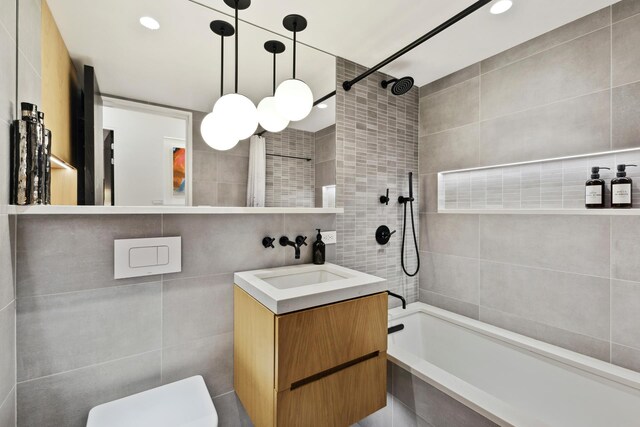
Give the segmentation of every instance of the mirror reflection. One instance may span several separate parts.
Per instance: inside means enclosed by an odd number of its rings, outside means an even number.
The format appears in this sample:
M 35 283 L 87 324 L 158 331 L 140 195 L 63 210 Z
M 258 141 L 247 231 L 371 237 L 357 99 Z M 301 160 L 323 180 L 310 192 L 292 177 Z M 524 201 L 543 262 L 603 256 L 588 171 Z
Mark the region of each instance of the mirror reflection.
M 41 110 L 46 113 L 46 126 L 52 130 L 52 152 L 56 161 L 52 175 L 52 204 L 138 206 L 255 206 L 278 207 L 335 207 L 335 97 L 328 98 L 305 113 L 298 81 L 304 81 L 315 102 L 336 89 L 335 57 L 304 43 L 304 31 L 296 32 L 295 67 L 293 33 L 283 24 L 281 33 L 270 32 L 242 19 L 241 9 L 237 29 L 234 22 L 235 11 L 222 1 L 206 5 L 187 0 L 149 0 L 132 2 L 127 0 L 50 0 L 43 2 Z M 295 117 L 279 132 L 273 113 Z M 234 98 L 246 97 L 254 107 L 253 112 L 236 105 Z M 289 27 L 300 29 L 302 16 L 289 21 Z M 238 36 L 237 75 L 235 45 Z M 208 121 L 215 106 L 215 121 Z M 223 96 L 231 102 L 216 102 Z M 289 94 L 288 103 L 279 102 Z

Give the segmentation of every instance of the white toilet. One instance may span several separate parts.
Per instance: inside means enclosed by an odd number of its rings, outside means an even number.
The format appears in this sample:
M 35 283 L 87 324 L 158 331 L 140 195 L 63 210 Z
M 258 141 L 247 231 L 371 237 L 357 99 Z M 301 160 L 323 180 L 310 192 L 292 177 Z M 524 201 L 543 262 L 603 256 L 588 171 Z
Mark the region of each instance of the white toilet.
M 195 376 L 97 406 L 90 410 L 86 427 L 218 427 L 218 416 L 202 376 Z

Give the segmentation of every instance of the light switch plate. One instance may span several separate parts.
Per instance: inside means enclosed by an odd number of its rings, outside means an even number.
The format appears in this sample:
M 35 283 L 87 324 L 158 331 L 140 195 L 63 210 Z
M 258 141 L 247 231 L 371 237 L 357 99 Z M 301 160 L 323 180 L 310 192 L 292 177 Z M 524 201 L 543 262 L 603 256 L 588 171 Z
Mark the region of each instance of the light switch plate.
M 181 237 L 165 237 L 161 238 L 127 239 L 114 240 L 114 279 L 120 279 L 178 272 L 181 272 Z
M 336 244 L 337 242 L 337 232 L 335 231 L 321 231 L 322 237 L 323 242 L 327 245 Z

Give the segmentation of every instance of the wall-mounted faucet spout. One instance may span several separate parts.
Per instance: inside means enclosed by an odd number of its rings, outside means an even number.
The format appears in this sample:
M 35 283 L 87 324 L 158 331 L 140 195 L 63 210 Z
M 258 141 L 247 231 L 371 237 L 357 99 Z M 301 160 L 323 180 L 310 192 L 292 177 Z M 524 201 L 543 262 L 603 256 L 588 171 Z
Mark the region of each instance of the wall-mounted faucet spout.
M 308 237 L 300 235 L 296 237 L 295 241 L 291 241 L 287 236 L 282 236 L 279 240 L 279 244 L 284 247 L 289 246 L 293 247 L 295 250 L 295 259 L 300 259 L 300 249 L 302 245 L 307 246 L 306 239 Z

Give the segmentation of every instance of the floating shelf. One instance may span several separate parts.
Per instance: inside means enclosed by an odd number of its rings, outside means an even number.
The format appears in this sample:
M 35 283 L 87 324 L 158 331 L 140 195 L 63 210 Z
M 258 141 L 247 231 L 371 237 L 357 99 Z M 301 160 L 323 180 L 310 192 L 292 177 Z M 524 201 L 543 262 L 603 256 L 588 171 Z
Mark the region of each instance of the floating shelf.
M 442 214 L 472 214 L 495 215 L 576 215 L 611 216 L 640 216 L 640 209 L 554 209 L 499 209 L 495 210 L 483 209 L 476 210 L 468 209 L 439 209 L 437 213 Z
M 194 214 L 218 215 L 231 214 L 340 214 L 344 213 L 344 208 L 298 208 L 276 207 L 213 207 L 199 206 L 195 207 L 147 206 L 138 207 L 130 206 L 40 206 L 11 206 L 7 207 L 7 213 L 21 215 L 119 215 L 126 214 L 130 215 L 139 214 Z

